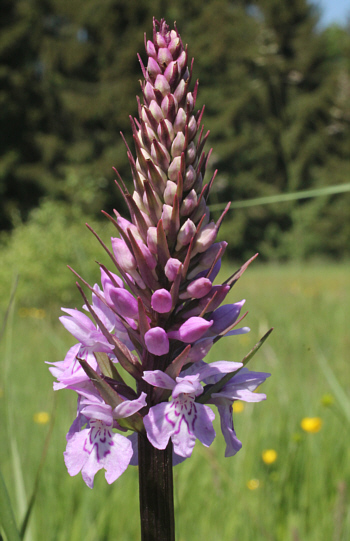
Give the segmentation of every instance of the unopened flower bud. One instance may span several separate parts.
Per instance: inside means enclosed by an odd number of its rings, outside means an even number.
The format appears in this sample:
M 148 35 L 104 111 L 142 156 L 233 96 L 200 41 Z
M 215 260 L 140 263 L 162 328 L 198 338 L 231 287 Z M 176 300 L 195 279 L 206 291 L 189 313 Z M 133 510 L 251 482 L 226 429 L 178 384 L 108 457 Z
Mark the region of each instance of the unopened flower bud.
M 194 223 L 189 219 L 186 220 L 186 221 L 180 229 L 177 237 L 177 241 L 176 250 L 178 250 L 182 247 L 188 245 L 194 236 L 196 232 L 196 227 Z
M 158 74 L 155 81 L 154 86 L 154 87 L 160 91 L 163 96 L 169 94 L 170 90 L 169 82 L 167 80 L 164 75 L 160 74 Z
M 181 154 L 184 148 L 185 142 L 185 137 L 184 133 L 182 131 L 178 132 L 174 140 L 173 141 L 171 148 L 171 154 L 173 158 L 179 156 L 181 156 Z
M 197 196 L 196 191 L 192 189 L 183 201 L 181 205 L 180 212 L 181 216 L 187 216 L 191 214 L 197 203 Z
M 138 316 L 138 306 L 137 301 L 130 292 L 125 289 L 119 288 L 115 288 L 110 290 L 109 294 L 113 304 L 119 314 L 123 317 L 134 318 Z
M 185 192 L 186 191 L 190 190 L 193 186 L 193 185 L 196 180 L 196 174 L 195 170 L 192 165 L 191 165 L 186 168 L 186 170 L 184 184 L 183 188 Z
M 153 57 L 155 60 L 157 57 L 157 55 L 156 50 L 152 41 L 150 40 L 148 40 L 146 46 L 146 50 L 147 54 L 149 57 Z
M 153 226 L 154 227 L 149 227 L 147 231 L 147 244 L 149 249 L 152 254 L 157 255 L 157 228 Z
M 158 57 L 157 57 L 159 65 L 167 66 L 171 61 L 172 63 L 173 59 L 171 52 L 165 47 L 161 47 L 158 51 Z
M 176 183 L 171 181 L 167 181 L 166 187 L 164 193 L 164 202 L 168 205 L 173 205 L 174 198 L 177 191 L 177 185 Z
M 151 300 L 151 305 L 154 310 L 159 313 L 167 313 L 171 311 L 172 305 L 172 297 L 169 291 L 165 289 L 159 289 L 153 293 Z
M 167 262 L 164 269 L 165 274 L 169 281 L 172 282 L 174 281 L 178 273 L 180 268 L 182 268 L 182 264 L 179 260 L 174 258 L 170 258 Z
M 169 179 L 176 182 L 178 179 L 178 173 L 180 172 L 181 168 L 181 156 L 178 156 L 173 159 L 169 167 L 168 171 L 168 175 Z
M 174 124 L 174 128 L 175 132 L 184 131 L 184 129 L 186 125 L 186 113 L 184 109 L 182 108 L 180 108 L 177 113 Z
M 217 230 L 216 225 L 213 221 L 211 223 L 201 228 L 201 229 L 196 239 L 194 249 L 192 253 L 192 258 L 195 254 L 204 252 L 213 244 L 215 240 L 217 235 Z
M 169 340 L 167 334 L 163 328 L 159 327 L 154 327 L 147 331 L 144 336 L 145 344 L 148 351 L 153 354 L 158 356 L 166 354 L 169 352 Z
M 187 288 L 186 292 L 187 292 L 190 297 L 198 299 L 202 298 L 210 292 L 212 288 L 212 282 L 208 279 L 203 277 L 198 279 L 191 282 Z
M 208 321 L 200 317 L 191 317 L 176 331 L 172 331 L 168 332 L 169 338 L 173 338 L 181 341 L 187 343 L 191 343 L 196 341 L 200 339 L 208 330 L 212 325 L 214 321 Z
M 156 101 L 152 101 L 149 107 L 149 109 L 152 115 L 157 122 L 161 122 L 159 121 L 163 118 L 163 114 L 162 111 L 160 107 Z
M 165 204 L 164 203 L 163 208 L 161 218 L 162 219 L 164 231 L 167 233 L 169 230 L 171 220 L 172 216 L 173 207 L 169 205 Z
M 151 76 L 154 78 L 159 74 L 161 74 L 161 69 L 155 59 L 151 57 L 149 57 L 148 61 L 147 70 L 150 76 Z
M 168 49 L 174 59 L 175 59 L 178 57 L 181 47 L 181 42 L 179 38 L 180 37 L 175 36 L 170 42 L 168 46 Z
M 196 150 L 195 143 L 192 141 L 191 141 L 188 146 L 186 152 L 186 165 L 194 164 L 193 163 L 196 157 Z

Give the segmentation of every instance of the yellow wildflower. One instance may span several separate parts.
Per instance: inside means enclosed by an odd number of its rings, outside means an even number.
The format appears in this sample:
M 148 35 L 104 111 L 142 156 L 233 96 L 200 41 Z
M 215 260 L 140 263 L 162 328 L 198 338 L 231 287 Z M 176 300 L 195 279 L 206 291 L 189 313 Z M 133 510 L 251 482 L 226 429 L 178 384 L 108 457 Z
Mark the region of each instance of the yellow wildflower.
M 274 463 L 277 459 L 278 455 L 276 451 L 273 449 L 269 449 L 262 452 L 262 459 L 264 463 L 269 465 L 270 464 Z
M 35 423 L 40 424 L 46 424 L 49 422 L 50 418 L 50 417 L 49 413 L 45 412 L 38 412 L 34 414 L 33 419 Z
M 252 479 L 247 482 L 247 486 L 249 490 L 255 490 L 259 487 L 260 483 L 258 479 Z
M 314 433 L 318 433 L 322 426 L 322 419 L 318 417 L 306 417 L 302 419 L 301 423 L 301 427 L 305 432 Z

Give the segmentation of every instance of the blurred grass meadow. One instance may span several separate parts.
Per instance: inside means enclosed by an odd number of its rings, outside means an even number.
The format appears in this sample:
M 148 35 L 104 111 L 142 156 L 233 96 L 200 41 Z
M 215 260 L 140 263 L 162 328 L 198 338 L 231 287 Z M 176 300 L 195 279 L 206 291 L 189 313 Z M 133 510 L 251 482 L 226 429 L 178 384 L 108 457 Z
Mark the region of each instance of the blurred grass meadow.
M 350 305 L 350 278 L 347 264 L 316 263 L 279 265 L 253 263 L 231 292 L 231 302 L 247 298 L 246 309 L 250 311 L 244 323 L 252 328 L 249 334 L 222 340 L 212 349 L 209 360 L 240 360 L 271 326 L 274 332 L 251 362 L 250 369 L 271 372 L 271 376 L 260 390 L 267 393 L 267 401 L 259 404 L 235 404 L 234 418 L 236 431 L 243 444 L 242 450 L 233 458 L 225 459 L 223 438 L 220 433 L 209 450 L 197 442 L 192 458 L 174 469 L 177 541 L 248 541 L 252 540 L 283 541 L 347 541 L 350 535 L 349 493 L 350 471 L 349 399 L 350 375 L 348 368 Z M 138 491 L 137 469 L 131 467 L 111 486 L 106 484 L 102 471 L 97 474 L 93 491 L 87 488 L 80 475 L 70 478 L 66 471 L 62 454 L 65 448 L 65 435 L 75 416 L 75 396 L 68 391 L 52 392 L 52 377 L 44 361 L 62 360 L 73 340 L 58 322 L 59 308 L 26 306 L 20 295 L 9 315 L 5 332 L 0 344 L 1 373 L 0 388 L 1 442 L 0 465 L 19 524 L 25 511 L 25 494 L 28 501 L 32 491 L 50 421 L 54 414 L 54 426 L 39 484 L 37 498 L 25 539 L 55 541 L 101 541 L 114 538 L 123 541 L 139 540 Z M 225 265 L 223 275 L 234 272 L 236 267 Z

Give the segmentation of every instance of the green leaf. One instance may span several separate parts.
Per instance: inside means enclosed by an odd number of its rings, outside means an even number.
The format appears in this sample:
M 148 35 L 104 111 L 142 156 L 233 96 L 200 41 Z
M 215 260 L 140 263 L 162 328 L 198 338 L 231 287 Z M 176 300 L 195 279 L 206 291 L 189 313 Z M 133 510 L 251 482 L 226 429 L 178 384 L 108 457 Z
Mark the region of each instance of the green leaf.
M 121 383 L 125 383 L 115 366 L 109 358 L 107 354 L 102 352 L 94 352 L 94 355 L 101 371 L 104 376 L 111 378 Z
M 10 500 L 3 477 L 0 471 L 0 526 L 4 533 L 8 541 L 21 541 L 21 540 L 16 524 L 12 507 L 11 506 Z

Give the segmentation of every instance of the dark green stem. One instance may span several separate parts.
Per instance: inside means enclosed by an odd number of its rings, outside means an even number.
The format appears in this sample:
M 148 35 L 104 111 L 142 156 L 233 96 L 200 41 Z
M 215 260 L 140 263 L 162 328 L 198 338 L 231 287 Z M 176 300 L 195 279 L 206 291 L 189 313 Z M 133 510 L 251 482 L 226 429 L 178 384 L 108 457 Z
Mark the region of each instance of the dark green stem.
M 140 512 L 141 526 L 141 541 L 175 541 L 175 532 L 173 490 L 172 453 L 172 443 L 170 442 L 165 450 L 159 450 L 153 447 L 145 436 L 139 434 L 138 439 L 139 485 Z

